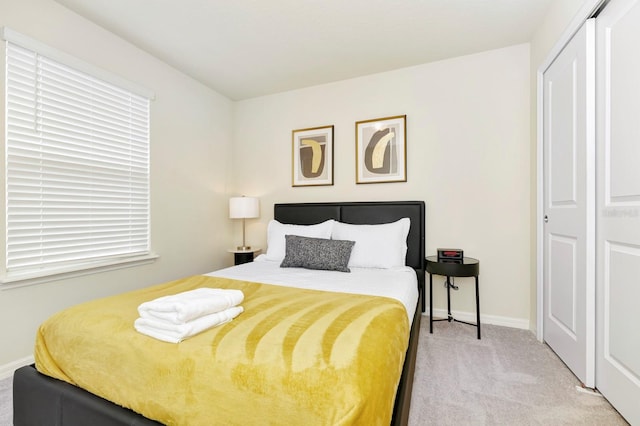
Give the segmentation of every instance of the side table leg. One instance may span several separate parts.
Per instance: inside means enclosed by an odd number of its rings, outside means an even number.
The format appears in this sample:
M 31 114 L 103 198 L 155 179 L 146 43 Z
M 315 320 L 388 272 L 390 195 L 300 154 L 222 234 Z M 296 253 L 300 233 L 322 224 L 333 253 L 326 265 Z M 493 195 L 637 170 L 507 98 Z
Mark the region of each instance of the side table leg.
M 433 311 L 432 282 L 432 274 L 429 274 L 429 295 L 430 311 L 429 315 L 430 319 L 429 321 L 430 331 L 431 335 L 433 332 Z
M 422 290 L 421 288 L 422 294 L 422 301 L 421 303 L 422 313 L 425 313 L 426 309 L 426 279 L 423 279 L 422 282 Z
M 450 292 L 451 285 L 449 276 L 446 277 L 447 296 L 448 316 L 448 322 L 451 322 L 453 319 L 451 312 Z
M 476 300 L 477 322 L 477 339 L 481 339 L 481 331 L 480 314 L 479 293 L 479 280 L 478 276 L 475 277 L 476 296 Z

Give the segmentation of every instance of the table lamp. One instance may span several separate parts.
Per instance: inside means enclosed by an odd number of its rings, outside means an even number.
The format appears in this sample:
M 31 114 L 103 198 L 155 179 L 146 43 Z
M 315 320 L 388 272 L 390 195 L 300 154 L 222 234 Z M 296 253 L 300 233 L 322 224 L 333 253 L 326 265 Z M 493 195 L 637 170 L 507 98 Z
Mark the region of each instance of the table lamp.
M 243 196 L 241 197 L 231 197 L 229 203 L 229 217 L 232 219 L 242 219 L 242 246 L 238 246 L 237 250 L 247 251 L 251 249 L 251 247 L 246 245 L 245 240 L 245 219 L 250 218 L 255 218 L 259 217 L 259 199 L 252 197 L 247 197 Z

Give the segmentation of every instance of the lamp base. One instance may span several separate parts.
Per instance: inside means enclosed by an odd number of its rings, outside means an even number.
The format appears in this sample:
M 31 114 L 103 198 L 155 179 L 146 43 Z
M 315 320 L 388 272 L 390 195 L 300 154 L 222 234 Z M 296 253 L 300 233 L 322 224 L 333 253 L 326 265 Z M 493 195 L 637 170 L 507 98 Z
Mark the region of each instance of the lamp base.
M 237 246 L 237 250 L 240 251 L 249 251 L 251 248 L 251 246 Z

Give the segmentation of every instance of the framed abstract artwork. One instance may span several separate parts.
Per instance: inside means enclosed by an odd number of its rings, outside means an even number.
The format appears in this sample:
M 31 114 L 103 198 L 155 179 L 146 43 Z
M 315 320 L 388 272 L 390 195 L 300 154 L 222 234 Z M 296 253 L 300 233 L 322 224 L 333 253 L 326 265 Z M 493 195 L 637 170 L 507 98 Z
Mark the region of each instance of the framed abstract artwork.
M 292 131 L 292 186 L 310 186 L 333 185 L 333 142 L 334 126 L 323 126 Z
M 356 122 L 356 184 L 391 182 L 407 182 L 406 159 L 406 115 L 402 115 Z

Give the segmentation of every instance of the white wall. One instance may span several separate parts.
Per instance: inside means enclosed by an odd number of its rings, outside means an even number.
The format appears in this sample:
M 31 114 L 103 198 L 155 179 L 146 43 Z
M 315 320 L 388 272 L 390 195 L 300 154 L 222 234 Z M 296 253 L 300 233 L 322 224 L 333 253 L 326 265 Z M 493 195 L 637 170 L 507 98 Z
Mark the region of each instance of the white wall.
M 232 102 L 110 33 L 73 13 L 51 0 L 12 0 L 0 2 L 0 26 L 6 26 L 155 91 L 156 98 L 151 107 L 151 212 L 152 247 L 161 257 L 153 264 L 38 285 L 0 291 L 0 375 L 15 361 L 31 355 L 37 326 L 52 313 L 79 302 L 226 266 L 232 261 L 226 249 L 232 239 L 227 212 L 229 165 L 232 130 Z M 4 82 L 4 47 L 0 55 L 0 80 Z M 4 120 L 4 101 L 0 105 L 0 120 Z M 4 100 L 4 83 L 0 87 L 0 97 Z M 0 143 L 4 151 L 4 131 Z
M 427 254 L 434 254 L 437 247 L 462 247 L 467 255 L 480 259 L 481 312 L 487 320 L 527 328 L 530 315 L 530 143 L 529 46 L 525 44 L 429 64 L 238 102 L 234 113 L 233 180 L 236 192 L 261 197 L 262 218 L 247 222 L 247 240 L 264 248 L 266 224 L 272 217 L 272 206 L 276 202 L 371 200 L 425 200 L 427 208 Z M 355 185 L 355 121 L 407 114 L 408 183 Z M 335 169 L 334 186 L 291 188 L 291 130 L 334 124 Z M 453 309 L 473 313 L 475 309 L 472 279 L 458 279 L 462 290 L 453 293 Z M 446 308 L 444 287 L 434 284 L 434 300 L 437 308 Z

